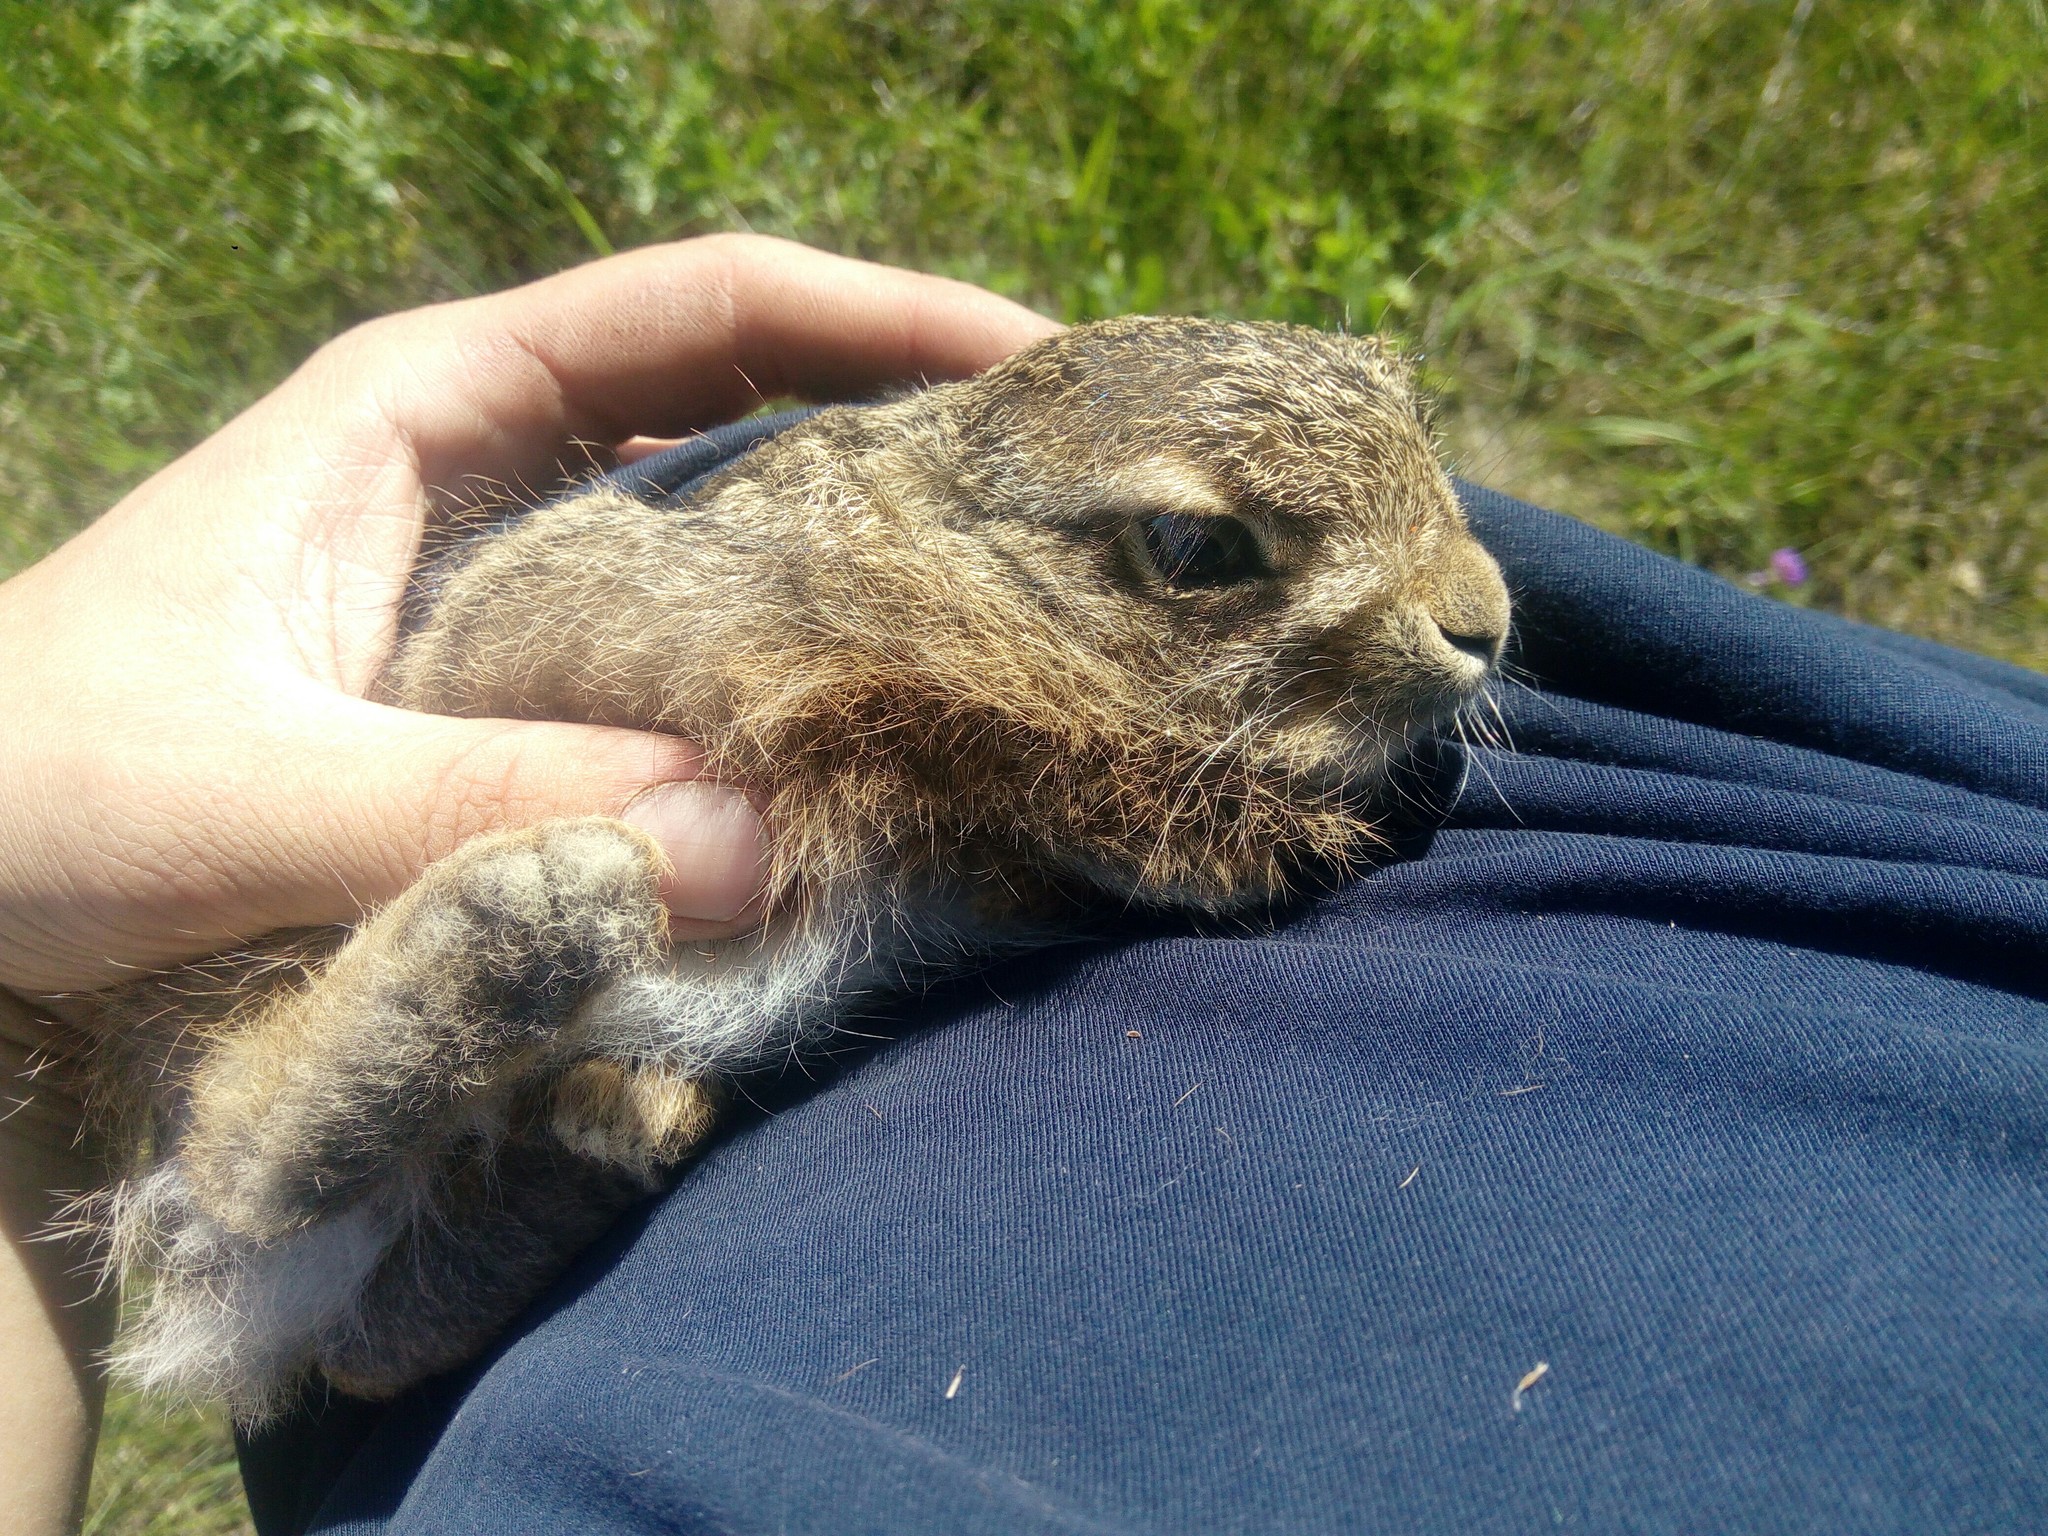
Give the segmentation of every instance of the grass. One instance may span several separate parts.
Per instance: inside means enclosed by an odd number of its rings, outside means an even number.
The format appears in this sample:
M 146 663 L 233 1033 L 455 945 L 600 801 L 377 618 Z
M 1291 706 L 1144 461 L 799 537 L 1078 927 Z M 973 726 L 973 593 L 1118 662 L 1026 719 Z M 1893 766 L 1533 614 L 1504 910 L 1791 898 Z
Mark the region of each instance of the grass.
M 972 277 L 1073 319 L 1134 308 L 1225 312 L 1399 330 L 1430 356 L 1453 446 L 1474 474 L 1551 500 L 1685 558 L 1740 576 L 1790 544 L 1815 573 L 1793 597 L 2039 665 L 2048 661 L 2043 365 L 2048 359 L 2044 129 L 2032 100 L 2048 70 L 2042 2 L 1580 6 L 1560 0 L 1326 0 L 1283 7 L 1027 0 L 961 3 L 320 0 L 79 0 L 0 9 L 0 244 L 0 568 L 25 561 L 279 377 L 318 340 L 360 315 L 513 281 L 619 245 L 739 225 Z
M 175 1410 L 119 1390 L 108 1403 L 84 1536 L 245 1536 L 252 1531 L 227 1424 L 220 1414 Z
M 1469 471 L 1741 579 L 1786 545 L 1803 552 L 1813 579 L 1772 592 L 2040 666 L 2048 665 L 2048 120 L 2034 113 L 2048 61 L 2043 0 L 1574 4 L 1561 0 L 1311 0 L 1285 6 L 1101 0 L 187 0 L 0 2 L 0 571 L 26 562 L 267 387 L 325 335 L 373 312 L 506 284 L 618 246 L 739 226 L 970 277 L 1071 319 L 1141 308 L 1252 315 L 1396 330 L 1427 356 L 1450 446 Z M 135 1417 L 117 1412 L 100 1496 L 168 1502 L 200 1475 L 177 1469 L 149 1496 L 122 1480 Z

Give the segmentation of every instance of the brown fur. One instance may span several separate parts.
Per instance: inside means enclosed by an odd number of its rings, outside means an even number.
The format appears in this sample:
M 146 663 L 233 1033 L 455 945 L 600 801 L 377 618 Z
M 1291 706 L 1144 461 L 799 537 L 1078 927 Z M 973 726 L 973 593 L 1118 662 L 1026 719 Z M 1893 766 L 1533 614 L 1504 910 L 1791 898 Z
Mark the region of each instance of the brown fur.
M 1414 736 L 1445 723 L 1484 683 L 1508 620 L 1498 569 L 1467 532 L 1400 363 L 1378 341 L 1269 326 L 1133 318 L 1069 331 L 976 378 L 872 408 L 828 410 L 737 462 L 677 512 L 602 489 L 549 506 L 463 549 L 447 568 L 430 615 L 387 670 L 384 697 L 426 711 L 656 726 L 704 744 L 716 774 L 760 799 L 775 835 L 763 932 L 700 957 L 668 952 L 650 845 L 617 821 L 570 821 L 474 841 L 349 935 L 310 935 L 110 996 L 105 1027 L 133 1038 L 102 1076 L 142 1152 L 105 1207 L 127 1257 L 157 1262 L 161 1300 L 133 1347 L 140 1371 L 260 1410 L 308 1364 L 377 1393 L 469 1354 L 580 1245 L 704 1133 L 710 1081 L 831 1022 L 855 993 L 1069 927 L 1093 895 L 1221 912 L 1275 898 L 1306 863 L 1356 862 L 1378 846 L 1370 798 Z M 1233 521 L 1258 548 L 1255 575 L 1205 584 L 1167 580 L 1146 530 L 1164 512 L 1178 531 Z M 363 1270 L 356 1290 L 297 1303 L 298 1264 L 324 1243 Z

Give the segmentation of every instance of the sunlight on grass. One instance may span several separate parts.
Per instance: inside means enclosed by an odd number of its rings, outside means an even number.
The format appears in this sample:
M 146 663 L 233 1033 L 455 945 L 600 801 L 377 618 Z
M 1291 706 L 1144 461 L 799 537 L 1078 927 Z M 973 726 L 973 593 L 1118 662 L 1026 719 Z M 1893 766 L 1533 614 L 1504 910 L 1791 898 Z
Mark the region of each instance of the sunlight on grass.
M 1427 351 L 1469 469 L 1736 576 L 1795 546 L 1814 574 L 1797 598 L 2035 662 L 2048 661 L 2048 487 L 2042 130 L 2031 98 L 2048 74 L 2048 22 L 2039 3 L 1585 7 L 1552 0 L 1206 8 L 1171 0 L 873 5 L 793 0 L 672 5 L 603 0 L 476 6 L 301 0 L 93 2 L 6 10 L 0 108 L 0 347 L 0 569 L 27 559 L 274 381 L 317 342 L 358 316 L 510 282 L 618 246 L 711 229 L 752 228 L 975 278 L 1067 317 L 1168 308 L 1392 328 Z
M 84 1536 L 239 1536 L 252 1530 L 237 1470 L 232 1440 L 223 1415 L 174 1410 L 119 1390 L 109 1397 L 85 1525 Z

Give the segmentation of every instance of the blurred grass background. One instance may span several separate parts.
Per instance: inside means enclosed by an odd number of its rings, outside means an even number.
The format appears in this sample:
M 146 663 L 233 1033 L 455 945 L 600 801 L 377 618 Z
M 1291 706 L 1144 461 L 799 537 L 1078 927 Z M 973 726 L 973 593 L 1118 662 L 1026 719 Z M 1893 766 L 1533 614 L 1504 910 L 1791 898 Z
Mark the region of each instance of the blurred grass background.
M 1741 579 L 1796 547 L 1812 579 L 1776 595 L 2048 667 L 2048 116 L 2048 15 L 2041 0 L 1575 4 L 1562 0 L 1306 0 L 1284 5 L 1095 0 L 146 0 L 0 4 L 0 572 L 22 565 L 273 383 L 322 338 L 370 313 L 507 284 L 623 245 L 745 227 L 975 279 L 1071 320 L 1139 308 L 1245 315 L 1397 331 L 1425 356 L 1460 468 Z M 194 1533 L 240 1528 L 218 1424 L 116 1400 L 90 1530 Z

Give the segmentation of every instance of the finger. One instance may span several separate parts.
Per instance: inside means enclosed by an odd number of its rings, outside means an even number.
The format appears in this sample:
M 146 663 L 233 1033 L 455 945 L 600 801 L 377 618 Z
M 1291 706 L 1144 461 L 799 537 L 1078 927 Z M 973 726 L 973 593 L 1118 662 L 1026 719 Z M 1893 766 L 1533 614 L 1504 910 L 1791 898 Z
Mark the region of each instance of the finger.
M 732 788 L 700 780 L 656 785 L 633 798 L 620 814 L 623 820 L 647 833 L 660 846 L 667 860 L 659 879 L 660 895 L 675 922 L 671 929 L 679 936 L 696 936 L 742 928 L 760 900 L 767 859 L 766 840 L 759 813 L 747 796 Z
M 0 902 L 0 983 L 40 993 L 95 987 L 226 949 L 276 929 L 346 923 L 406 890 L 429 864 L 479 834 L 562 816 L 619 815 L 651 835 L 666 855 L 660 890 L 679 938 L 731 933 L 751 924 L 768 853 L 760 816 L 744 794 L 706 779 L 702 752 L 675 737 L 626 729 L 534 722 L 452 720 L 346 700 L 243 722 L 210 738 L 176 740 L 147 721 L 128 722 L 51 755 L 45 773 L 5 786 L 11 815 L 0 827 L 23 845 L 4 850 L 17 877 Z
M 671 436 L 734 417 L 767 399 L 794 394 L 821 400 L 859 395 L 891 381 L 959 378 L 1058 328 L 1029 310 L 970 285 L 829 255 L 790 242 L 730 235 L 654 247 L 594 263 L 506 293 L 414 312 L 365 327 L 337 344 L 335 366 L 361 370 L 391 419 L 412 443 L 427 484 L 442 484 L 460 472 L 515 480 L 547 470 L 569 438 L 614 443 L 634 435 Z
M 113 853 L 127 873 L 109 871 L 107 899 L 96 900 L 91 918 L 110 950 L 151 968 L 193 958 L 275 929 L 349 922 L 407 889 L 427 866 L 477 835 L 565 816 L 616 815 L 650 833 L 667 858 L 660 889 L 680 937 L 733 932 L 750 921 L 765 869 L 767 842 L 759 814 L 743 793 L 705 778 L 703 753 L 685 741 L 658 733 L 584 725 L 428 716 L 357 701 L 324 699 L 245 731 L 232 752 L 180 757 L 176 784 L 205 783 L 203 803 L 162 806 L 144 817 L 111 817 L 95 839 L 103 857 Z M 63 954 L 23 964 L 28 985 L 44 990 L 116 980 L 87 955 Z M 166 931 L 162 913 L 177 911 L 176 930 Z
M 676 438 L 661 438 L 642 435 L 636 435 L 615 446 L 614 455 L 621 466 L 629 466 L 655 455 L 679 446 L 686 439 Z
M 385 901 L 409 886 L 426 866 L 476 835 L 562 816 L 618 815 L 649 833 L 668 856 L 662 895 L 673 916 L 707 928 L 734 923 L 758 896 L 765 867 L 766 839 L 759 814 L 743 792 L 706 779 L 703 754 L 690 744 L 663 734 L 605 727 L 537 722 L 455 720 L 346 701 L 321 731 L 328 747 L 279 789 L 282 802 L 298 807 L 306 844 L 293 857 L 304 879 L 325 871 L 325 920 L 351 916 L 358 903 Z M 308 804 L 325 808 L 316 819 L 304 815 Z

